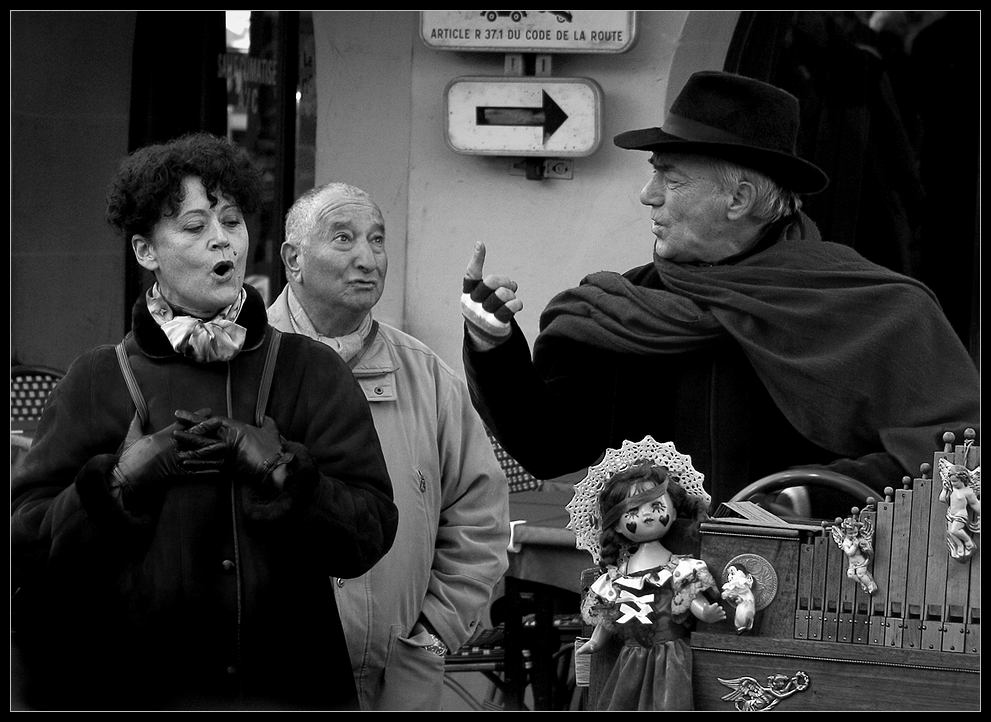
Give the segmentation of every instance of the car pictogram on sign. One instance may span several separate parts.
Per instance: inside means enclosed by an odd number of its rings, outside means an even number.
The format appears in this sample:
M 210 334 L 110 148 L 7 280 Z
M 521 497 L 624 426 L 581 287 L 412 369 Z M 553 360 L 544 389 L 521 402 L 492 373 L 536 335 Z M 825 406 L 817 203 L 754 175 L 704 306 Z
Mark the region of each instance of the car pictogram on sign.
M 527 17 L 527 12 L 515 10 L 513 11 L 493 11 L 483 11 L 479 14 L 489 20 L 487 21 L 493 22 L 500 17 L 510 17 L 513 22 L 520 22 L 522 18 Z

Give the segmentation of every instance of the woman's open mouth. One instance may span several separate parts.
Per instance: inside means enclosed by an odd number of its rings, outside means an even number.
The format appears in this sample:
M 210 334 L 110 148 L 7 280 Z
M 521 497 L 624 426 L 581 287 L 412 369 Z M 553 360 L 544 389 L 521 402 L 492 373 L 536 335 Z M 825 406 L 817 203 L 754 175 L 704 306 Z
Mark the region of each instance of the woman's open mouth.
M 214 265 L 212 269 L 213 274 L 222 279 L 228 278 L 234 272 L 234 263 L 229 260 L 223 260 Z

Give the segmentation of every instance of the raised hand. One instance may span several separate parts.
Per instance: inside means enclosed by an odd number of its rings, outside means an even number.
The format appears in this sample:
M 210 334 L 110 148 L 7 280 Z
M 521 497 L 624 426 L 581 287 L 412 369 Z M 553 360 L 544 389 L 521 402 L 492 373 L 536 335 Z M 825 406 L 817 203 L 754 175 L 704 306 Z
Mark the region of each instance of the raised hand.
M 461 299 L 462 313 L 467 322 L 468 334 L 482 350 L 493 348 L 506 340 L 511 333 L 510 319 L 523 308 L 522 302 L 516 297 L 517 283 L 506 276 L 491 275 L 483 276 L 483 268 L 486 250 L 483 242 L 477 242 L 475 246 L 464 277 Z

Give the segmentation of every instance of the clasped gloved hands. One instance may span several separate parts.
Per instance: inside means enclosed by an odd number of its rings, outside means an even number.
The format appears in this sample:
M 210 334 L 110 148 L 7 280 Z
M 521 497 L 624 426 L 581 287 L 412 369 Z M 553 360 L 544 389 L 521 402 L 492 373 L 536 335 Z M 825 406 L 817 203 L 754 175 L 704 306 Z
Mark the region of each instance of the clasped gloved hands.
M 489 350 L 505 342 L 511 334 L 510 319 L 523 308 L 522 302 L 516 297 L 517 283 L 506 276 L 489 275 L 483 277 L 483 267 L 486 251 L 483 243 L 477 242 L 464 277 L 461 299 L 462 313 L 467 323 L 466 327 L 468 335 L 480 350 Z
M 192 413 L 180 410 L 175 413 L 176 422 L 152 434 L 137 436 L 133 442 L 125 441 L 125 445 L 112 472 L 111 492 L 125 510 L 139 516 L 150 511 L 161 502 L 169 479 L 221 470 L 226 460 L 226 446 L 220 438 L 188 433 L 189 428 L 210 415 L 211 409 L 205 408 Z
M 182 434 L 183 438 L 196 436 L 219 441 L 225 450 L 228 468 L 241 479 L 250 483 L 260 484 L 271 476 L 271 481 L 277 490 L 281 490 L 285 477 L 285 470 L 281 467 L 292 459 L 293 455 L 284 450 L 284 443 L 274 419 L 266 416 L 261 427 L 238 421 L 224 416 L 198 417 L 179 410 L 176 415 L 190 425 Z M 201 449 L 190 443 L 187 449 L 179 454 L 183 464 L 193 468 L 200 462 Z

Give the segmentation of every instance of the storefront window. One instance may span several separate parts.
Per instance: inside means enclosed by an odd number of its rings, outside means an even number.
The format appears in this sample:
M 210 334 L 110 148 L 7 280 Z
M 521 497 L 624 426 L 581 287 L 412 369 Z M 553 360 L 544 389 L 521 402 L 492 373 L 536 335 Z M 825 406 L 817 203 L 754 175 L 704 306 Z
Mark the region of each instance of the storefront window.
M 301 12 L 299 20 L 299 64 L 298 85 L 296 95 L 296 147 L 294 193 L 294 199 L 315 185 L 315 158 L 317 106 L 316 72 L 312 12 Z
M 283 277 L 279 252 L 283 235 L 282 225 L 286 210 L 293 200 L 296 161 L 297 89 L 300 66 L 299 13 L 270 11 L 226 11 L 227 43 L 226 51 L 218 60 L 218 74 L 225 76 L 227 87 L 227 135 L 249 151 L 263 175 L 263 202 L 260 211 L 247 219 L 252 245 L 246 280 L 258 289 L 269 304 L 281 289 Z

